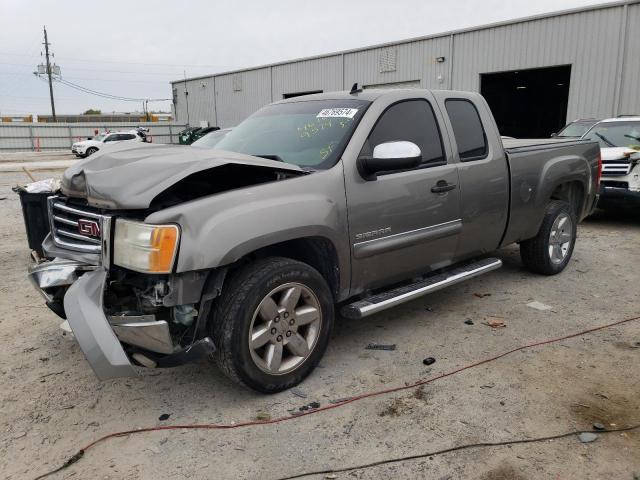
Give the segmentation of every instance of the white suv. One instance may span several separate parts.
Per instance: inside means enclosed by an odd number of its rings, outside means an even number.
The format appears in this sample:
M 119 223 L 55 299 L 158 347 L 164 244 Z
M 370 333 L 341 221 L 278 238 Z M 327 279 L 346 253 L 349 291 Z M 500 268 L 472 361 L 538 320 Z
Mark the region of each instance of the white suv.
M 129 141 L 146 142 L 146 137 L 140 134 L 138 130 L 127 131 L 108 133 L 102 133 L 90 139 L 74 143 L 71 148 L 72 153 L 79 157 L 86 157 L 91 155 L 105 146 L 105 144 L 112 143 L 117 143 L 125 141 Z
M 602 169 L 599 208 L 610 209 L 640 206 L 640 116 L 620 116 L 599 122 L 583 135 L 582 139 L 596 141 L 600 144 L 602 163 Z

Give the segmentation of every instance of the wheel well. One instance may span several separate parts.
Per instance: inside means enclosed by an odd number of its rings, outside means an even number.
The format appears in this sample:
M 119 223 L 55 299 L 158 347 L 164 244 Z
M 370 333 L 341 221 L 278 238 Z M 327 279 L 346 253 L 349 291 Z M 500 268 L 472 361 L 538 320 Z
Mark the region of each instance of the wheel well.
M 576 181 L 559 184 L 551 194 L 551 200 L 562 200 L 568 202 L 573 207 L 577 217 L 579 217 L 584 203 L 584 188 L 581 182 Z
M 336 249 L 331 241 L 323 237 L 306 237 L 287 241 L 261 248 L 247 255 L 237 263 L 241 264 L 248 260 L 253 260 L 273 256 L 277 256 L 289 258 L 300 261 L 309 265 L 316 269 L 323 277 L 327 282 L 334 298 L 337 298 L 340 290 L 340 271 L 338 257 Z

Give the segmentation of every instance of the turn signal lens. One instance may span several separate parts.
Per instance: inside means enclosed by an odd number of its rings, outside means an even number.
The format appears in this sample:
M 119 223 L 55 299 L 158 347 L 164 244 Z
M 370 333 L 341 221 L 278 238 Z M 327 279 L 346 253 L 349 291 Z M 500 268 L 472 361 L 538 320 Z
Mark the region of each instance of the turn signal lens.
M 117 218 L 114 239 L 114 263 L 122 267 L 141 272 L 152 273 L 171 273 L 176 256 L 180 233 L 178 226 L 174 225 L 153 225 Z

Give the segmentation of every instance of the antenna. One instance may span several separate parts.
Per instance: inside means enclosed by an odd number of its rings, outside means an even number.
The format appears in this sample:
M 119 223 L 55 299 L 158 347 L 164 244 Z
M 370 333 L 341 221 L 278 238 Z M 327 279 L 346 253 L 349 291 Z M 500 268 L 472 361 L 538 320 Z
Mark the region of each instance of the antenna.
M 363 89 L 358 87 L 358 82 L 354 83 L 349 93 L 353 95 L 359 93 L 363 91 Z

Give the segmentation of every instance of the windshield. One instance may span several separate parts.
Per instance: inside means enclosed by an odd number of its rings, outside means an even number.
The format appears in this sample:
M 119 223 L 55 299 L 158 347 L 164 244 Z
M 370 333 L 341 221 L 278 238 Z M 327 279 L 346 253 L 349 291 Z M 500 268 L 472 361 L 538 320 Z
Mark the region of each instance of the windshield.
M 191 144 L 192 147 L 207 148 L 212 148 L 218 144 L 230 131 L 230 129 L 225 129 L 212 132 L 208 134 L 197 140 Z
M 574 122 L 564 127 L 556 136 L 559 137 L 581 137 L 597 122 L 593 121 L 591 122 Z
M 95 136 L 91 139 L 97 141 L 101 141 L 105 138 L 106 134 L 100 134 Z
M 583 139 L 595 141 L 599 142 L 601 148 L 616 147 L 625 147 L 633 149 L 640 150 L 640 121 L 617 121 L 615 122 L 602 122 L 596 125 L 584 135 Z
M 276 104 L 264 107 L 236 127 L 217 144 L 215 148 L 264 157 L 314 169 L 326 169 L 334 165 L 349 139 L 356 126 L 370 102 L 352 99 L 344 100 L 323 100 Z

